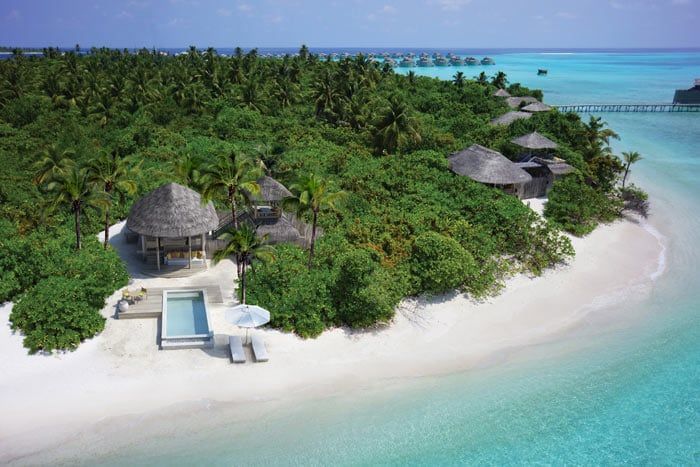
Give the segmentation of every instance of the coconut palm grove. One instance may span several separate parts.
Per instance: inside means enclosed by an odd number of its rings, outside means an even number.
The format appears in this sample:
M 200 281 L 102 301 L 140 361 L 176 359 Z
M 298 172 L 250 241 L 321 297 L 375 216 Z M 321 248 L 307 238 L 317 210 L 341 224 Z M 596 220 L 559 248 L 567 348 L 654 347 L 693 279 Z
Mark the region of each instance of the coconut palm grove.
M 0 302 L 15 301 L 10 322 L 31 352 L 73 349 L 104 328 L 103 300 L 128 282 L 127 270 L 106 239 L 102 245 L 95 235 L 126 216 L 134 200 L 169 181 L 188 186 L 232 214 L 234 225 L 224 236 L 231 241 L 223 253 L 238 258 L 246 302 L 270 309 L 272 326 L 311 338 L 331 327 L 365 328 L 388 322 L 404 297 L 457 291 L 478 298 L 497 293 L 505 278 L 519 272 L 537 275 L 574 255 L 566 231 L 581 236 L 630 209 L 646 212 L 646 195 L 632 184 L 618 184 L 639 155 L 622 160 L 612 153 L 608 143 L 617 136 L 600 118 L 583 119 L 574 113 L 540 112 L 504 127 L 488 122 L 512 109 L 494 92 L 505 88 L 511 95 L 543 98 L 542 93 L 510 82 L 504 73 L 471 77 L 459 72 L 452 82 L 399 73 L 362 55 L 334 60 L 319 57 L 303 45 L 296 55 L 263 58 L 254 50 L 237 49 L 231 57 L 191 47 L 187 53 L 172 56 L 145 49 L 137 51 L 102 49 L 63 51 L 47 47 L 40 56 L 17 53 L 0 63 Z M 477 143 L 514 159 L 519 152 L 511 139 L 535 131 L 558 143 L 558 156 L 576 169 L 553 184 L 543 218 L 516 197 L 449 171 L 447 156 Z M 282 204 L 314 228 L 310 246 L 282 243 L 272 246 L 236 221 L 263 173 L 281 181 L 294 194 Z

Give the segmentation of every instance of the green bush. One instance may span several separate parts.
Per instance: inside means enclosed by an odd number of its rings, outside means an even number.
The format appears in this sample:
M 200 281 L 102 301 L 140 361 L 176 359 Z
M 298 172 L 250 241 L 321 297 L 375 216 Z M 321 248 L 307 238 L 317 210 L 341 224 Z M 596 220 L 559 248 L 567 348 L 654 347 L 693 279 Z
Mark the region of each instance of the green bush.
M 411 270 L 419 284 L 419 292 L 424 292 L 436 294 L 459 288 L 466 283 L 469 277 L 477 273 L 477 267 L 471 254 L 467 251 L 454 239 L 435 232 L 427 232 L 416 237 L 411 260 Z
M 85 286 L 81 281 L 64 277 L 52 277 L 41 281 L 34 287 L 28 290 L 13 307 L 10 317 L 13 330 L 21 331 L 24 335 L 24 345 L 32 354 L 41 351 L 64 350 L 73 350 L 84 340 L 92 337 L 103 330 L 105 319 L 95 310 L 102 307 L 104 298 Z

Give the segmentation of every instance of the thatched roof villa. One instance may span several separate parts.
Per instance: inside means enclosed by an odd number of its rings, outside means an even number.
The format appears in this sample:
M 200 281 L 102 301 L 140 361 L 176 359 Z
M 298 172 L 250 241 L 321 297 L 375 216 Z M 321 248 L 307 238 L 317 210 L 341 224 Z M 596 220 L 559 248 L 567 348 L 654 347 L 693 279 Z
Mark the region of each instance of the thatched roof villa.
M 523 188 L 526 183 L 532 180 L 531 176 L 500 153 L 482 146 L 475 144 L 468 148 L 448 156 L 449 166 L 452 171 L 459 175 L 466 176 L 474 180 L 487 185 L 499 188 L 508 193 L 522 198 Z
M 493 93 L 493 96 L 496 97 L 502 97 L 507 98 L 511 97 L 510 93 L 509 93 L 504 89 L 498 89 L 497 91 Z
M 204 204 L 199 193 L 176 183 L 167 183 L 147 194 L 134 203 L 127 218 L 126 227 L 140 237 L 140 252 L 145 262 L 153 264 L 159 272 L 164 265 L 172 266 L 186 266 L 191 270 L 195 266 L 206 266 L 205 244 L 207 232 L 214 230 L 220 222 L 212 202 Z
M 525 161 L 514 164 L 532 176 L 532 181 L 526 184 L 523 188 L 523 195 L 522 199 L 526 199 L 546 196 L 555 181 L 576 170 L 563 160 L 556 158 L 545 158 L 534 156 Z
M 490 121 L 491 125 L 500 125 L 507 126 L 517 120 L 522 119 L 528 119 L 532 117 L 532 114 L 527 112 L 511 111 L 498 117 Z
M 557 143 L 547 138 L 536 131 L 529 134 L 514 138 L 510 142 L 524 148 L 533 150 L 552 149 L 558 148 Z
M 513 97 L 507 97 L 506 100 L 507 105 L 513 109 L 518 109 L 523 103 L 530 104 L 540 102 L 536 98 L 528 96 L 515 96 Z
M 520 109 L 526 112 L 544 112 L 549 111 L 553 109 L 552 107 L 540 102 L 534 102 Z

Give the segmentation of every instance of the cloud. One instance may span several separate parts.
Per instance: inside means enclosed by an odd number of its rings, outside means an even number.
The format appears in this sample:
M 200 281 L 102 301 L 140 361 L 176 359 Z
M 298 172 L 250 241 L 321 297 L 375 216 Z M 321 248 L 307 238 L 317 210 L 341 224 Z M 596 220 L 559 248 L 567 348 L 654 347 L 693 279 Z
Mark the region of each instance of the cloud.
M 123 10 L 116 14 L 115 17 L 117 19 L 131 19 L 133 18 L 133 14 L 128 11 L 124 10 Z
M 148 0 L 130 0 L 127 4 L 128 7 L 144 8 L 150 5 L 150 1 Z
M 270 15 L 266 17 L 266 21 L 273 24 L 277 24 L 281 23 L 284 19 L 281 15 L 277 14 L 273 14 L 275 15 Z
M 366 18 L 370 21 L 374 21 L 382 17 L 382 16 L 393 15 L 398 11 L 394 6 L 388 4 L 384 4 L 379 10 L 369 13 Z
M 557 13 L 556 12 L 556 16 L 559 18 L 568 19 L 573 19 L 577 18 L 577 15 L 570 12 L 565 11 L 561 11 Z
M 253 10 L 252 6 L 246 3 L 241 3 L 237 5 L 237 9 L 242 12 L 249 12 Z
M 429 0 L 428 3 L 430 5 L 436 5 L 443 11 L 459 11 L 465 6 L 472 2 L 470 0 Z
M 222 8 L 221 8 L 217 10 L 217 15 L 223 17 L 228 17 L 232 15 L 232 11 L 228 9 Z

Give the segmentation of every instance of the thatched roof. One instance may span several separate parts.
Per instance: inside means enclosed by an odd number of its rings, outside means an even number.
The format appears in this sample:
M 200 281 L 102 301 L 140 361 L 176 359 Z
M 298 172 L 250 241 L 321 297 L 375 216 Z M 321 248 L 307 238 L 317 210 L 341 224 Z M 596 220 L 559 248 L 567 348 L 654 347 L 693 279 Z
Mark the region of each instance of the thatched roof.
M 525 148 L 534 150 L 539 149 L 554 149 L 558 147 L 556 143 L 535 131 L 535 132 L 512 139 L 511 142 L 517 145 Z
M 510 97 L 506 98 L 506 102 L 508 106 L 514 109 L 519 108 L 522 103 L 527 103 L 529 104 L 539 102 L 536 98 L 528 96 L 517 96 L 515 97 Z
M 270 244 L 287 243 L 299 243 L 301 238 L 301 234 L 294 225 L 290 214 L 285 213 L 274 223 L 266 223 L 258 225 L 256 231 L 257 235 L 261 237 L 268 235 L 267 240 Z
M 531 180 L 531 176 L 504 156 L 498 152 L 475 144 L 464 150 L 453 154 L 448 157 L 450 169 L 460 175 L 467 176 L 481 183 L 504 185 L 511 184 L 525 183 Z
M 168 183 L 154 190 L 134 203 L 129 214 L 126 226 L 132 231 L 142 235 L 172 238 L 195 236 L 215 229 L 218 224 L 218 218 L 212 203 L 203 204 L 199 193 L 176 183 Z
M 564 175 L 572 172 L 576 169 L 570 165 L 566 163 L 554 163 L 546 165 L 552 173 L 556 175 Z
M 493 125 L 509 125 L 515 121 L 521 119 L 527 119 L 532 117 L 531 113 L 516 111 L 511 111 L 494 119 L 489 122 Z
M 505 90 L 503 89 L 499 89 L 495 92 L 494 92 L 493 96 L 498 97 L 505 97 L 507 98 L 512 96 Z
M 263 176 L 256 181 L 260 188 L 260 194 L 252 196 L 251 198 L 258 201 L 263 201 L 276 202 L 292 196 L 292 194 L 286 187 L 276 180 L 268 176 Z
M 536 102 L 531 104 L 530 104 L 522 108 L 523 111 L 530 112 L 540 112 L 549 111 L 553 108 L 549 106 L 540 102 Z

